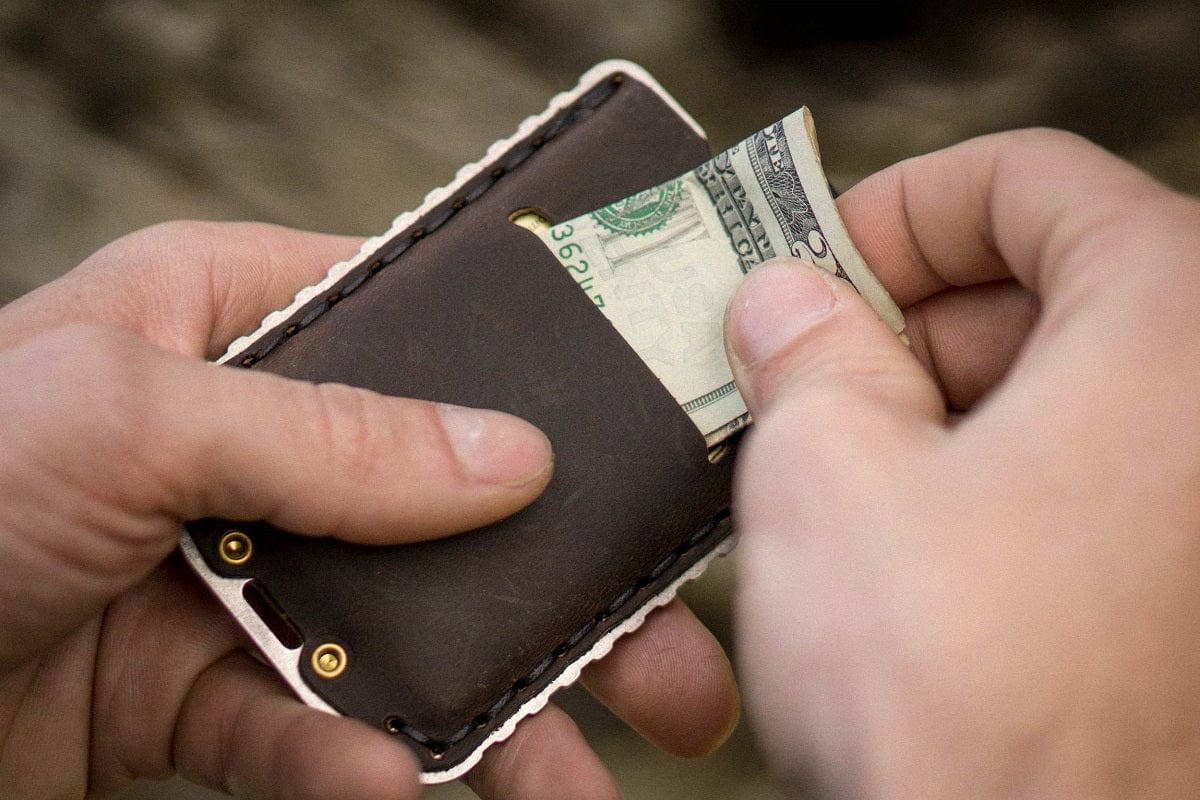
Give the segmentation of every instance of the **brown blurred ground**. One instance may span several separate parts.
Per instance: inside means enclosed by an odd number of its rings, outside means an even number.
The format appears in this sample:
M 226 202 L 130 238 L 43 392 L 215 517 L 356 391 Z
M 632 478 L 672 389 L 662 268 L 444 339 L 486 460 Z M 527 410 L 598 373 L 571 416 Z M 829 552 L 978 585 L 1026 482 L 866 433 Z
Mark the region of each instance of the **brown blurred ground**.
M 622 0 L 592 5 L 556 0 L 408 2 L 361 0 L 259 4 L 141 0 L 131 2 L 10 0 L 0 6 L 0 304 L 60 274 L 107 241 L 139 227 L 172 218 L 255 219 L 336 232 L 375 233 L 503 136 L 596 61 L 621 56 L 643 63 L 698 118 L 718 150 L 804 103 L 814 110 L 831 179 L 842 188 L 889 163 L 985 132 L 1044 123 L 1084 133 L 1186 191 L 1200 190 L 1200 8 L 1186 2 L 1013 3 L 965 12 L 948 2 L 869 5 L 856 3 L 758 4 L 728 0 Z M 566 699 L 631 798 L 777 798 L 783 795 L 763 777 L 744 727 L 723 751 L 701 762 L 682 762 L 654 753 L 578 692 Z M 723 636 L 728 632 L 728 564 L 690 591 L 694 604 Z M 176 782 L 138 785 L 123 797 L 214 797 Z M 467 795 L 457 786 L 430 791 L 434 799 Z

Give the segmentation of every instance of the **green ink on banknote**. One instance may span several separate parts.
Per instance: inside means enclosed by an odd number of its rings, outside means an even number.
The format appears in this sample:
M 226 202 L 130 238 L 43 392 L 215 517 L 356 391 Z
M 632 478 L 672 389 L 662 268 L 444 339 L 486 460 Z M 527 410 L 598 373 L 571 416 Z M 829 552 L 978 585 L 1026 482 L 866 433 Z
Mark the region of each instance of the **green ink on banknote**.
M 557 254 L 562 265 L 570 272 L 574 273 L 576 282 L 587 294 L 598 308 L 604 308 L 605 304 L 602 295 L 592 286 L 593 278 L 589 273 L 591 268 L 589 261 L 581 257 L 584 253 L 582 245 L 577 242 L 571 240 L 575 232 L 574 226 L 570 223 L 566 223 L 549 229 L 549 235 L 557 247 Z
M 683 191 L 683 181 L 678 179 L 653 188 L 645 190 L 593 212 L 592 217 L 595 222 L 614 233 L 627 236 L 640 236 L 654 231 L 664 226 L 680 207 Z
M 748 410 L 738 391 L 723 346 L 721 312 L 747 272 L 777 255 L 796 254 L 849 281 L 896 332 L 904 330 L 904 316 L 865 262 L 842 223 L 822 169 L 808 111 L 802 109 L 672 181 L 642 191 L 628 198 L 536 233 L 566 271 L 665 386 L 713 448 L 749 422 Z

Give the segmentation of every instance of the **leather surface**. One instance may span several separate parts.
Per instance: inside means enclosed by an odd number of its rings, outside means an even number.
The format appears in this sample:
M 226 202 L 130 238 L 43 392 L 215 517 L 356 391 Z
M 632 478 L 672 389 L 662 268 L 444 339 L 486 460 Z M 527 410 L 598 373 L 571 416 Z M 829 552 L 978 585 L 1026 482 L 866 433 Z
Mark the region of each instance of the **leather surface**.
M 412 744 L 427 771 L 443 770 L 461 759 L 604 634 L 720 542 L 725 534 L 731 459 L 711 465 L 700 432 L 538 238 L 508 221 L 512 211 L 532 205 L 560 222 L 674 176 L 708 158 L 708 145 L 652 91 L 631 79 L 603 83 L 486 168 L 457 197 L 449 199 L 252 347 L 241 360 L 244 366 L 307 380 L 342 382 L 386 393 L 509 411 L 533 422 L 549 435 L 556 454 L 555 474 L 545 494 L 525 511 L 488 528 L 435 542 L 388 548 L 368 548 L 283 534 L 260 525 L 240 526 L 254 538 L 254 558 L 234 568 L 215 557 L 216 542 L 229 525 L 215 519 L 193 523 L 189 530 L 208 566 L 221 575 L 254 578 L 303 636 L 302 674 L 312 689 L 339 711 L 389 730 Z M 338 642 L 349 652 L 349 669 L 334 681 L 313 675 L 307 654 L 322 642 Z

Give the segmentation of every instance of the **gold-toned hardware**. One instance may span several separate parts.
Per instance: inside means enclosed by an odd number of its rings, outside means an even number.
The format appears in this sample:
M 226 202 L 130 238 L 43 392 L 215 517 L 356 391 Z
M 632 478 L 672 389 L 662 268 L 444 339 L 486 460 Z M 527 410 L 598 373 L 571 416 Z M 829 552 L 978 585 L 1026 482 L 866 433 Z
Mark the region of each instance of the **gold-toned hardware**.
M 542 210 L 536 208 L 528 207 L 516 210 L 509 215 L 509 221 L 534 233 L 539 233 L 550 229 L 554 225 Z
M 218 553 L 223 561 L 232 566 L 241 566 L 251 559 L 253 551 L 253 545 L 249 536 L 240 530 L 230 530 L 223 535 L 218 546 Z
M 327 643 L 321 645 L 314 650 L 311 659 L 313 669 L 321 678 L 332 679 L 339 677 L 345 671 L 348 661 L 346 651 L 339 645 L 332 643 Z

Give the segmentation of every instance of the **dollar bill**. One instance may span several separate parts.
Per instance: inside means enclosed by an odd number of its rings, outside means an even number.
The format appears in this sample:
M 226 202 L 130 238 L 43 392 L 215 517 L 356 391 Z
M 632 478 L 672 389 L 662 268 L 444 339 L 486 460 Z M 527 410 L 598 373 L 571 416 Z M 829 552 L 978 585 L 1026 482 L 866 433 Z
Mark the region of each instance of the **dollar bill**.
M 856 250 L 840 218 L 822 169 L 809 111 L 804 107 L 684 175 L 538 233 L 564 267 L 669 390 L 712 447 L 748 423 L 749 417 L 725 356 L 722 327 L 724 310 L 745 273 L 775 256 L 794 255 L 817 264 L 851 283 L 895 333 L 903 333 L 903 315 Z

